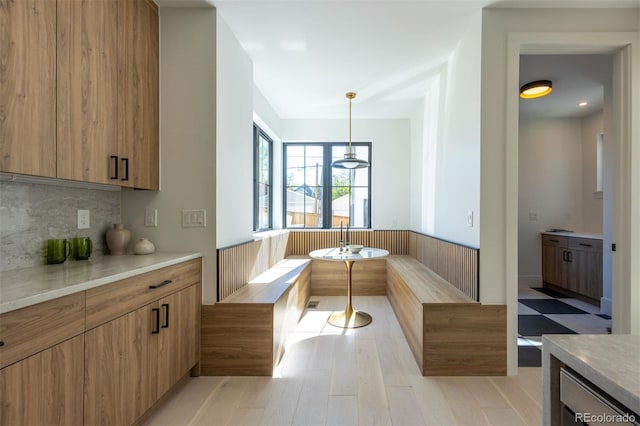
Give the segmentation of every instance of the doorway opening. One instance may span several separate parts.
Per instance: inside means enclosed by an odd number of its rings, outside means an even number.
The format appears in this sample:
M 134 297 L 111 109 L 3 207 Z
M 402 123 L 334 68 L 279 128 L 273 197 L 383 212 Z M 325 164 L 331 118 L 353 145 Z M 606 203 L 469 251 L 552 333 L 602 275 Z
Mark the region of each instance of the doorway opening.
M 520 55 L 520 86 L 540 78 L 553 81 L 553 93 L 537 99 L 521 99 L 519 108 L 518 239 L 518 366 L 541 366 L 541 334 L 606 334 L 611 332 L 611 257 L 604 268 L 603 243 L 604 230 L 612 230 L 613 196 L 609 193 L 604 197 L 603 182 L 611 190 L 615 168 L 614 156 L 613 140 L 604 140 L 605 129 L 611 129 L 612 103 L 613 56 L 609 54 L 575 55 L 558 54 L 554 55 Z

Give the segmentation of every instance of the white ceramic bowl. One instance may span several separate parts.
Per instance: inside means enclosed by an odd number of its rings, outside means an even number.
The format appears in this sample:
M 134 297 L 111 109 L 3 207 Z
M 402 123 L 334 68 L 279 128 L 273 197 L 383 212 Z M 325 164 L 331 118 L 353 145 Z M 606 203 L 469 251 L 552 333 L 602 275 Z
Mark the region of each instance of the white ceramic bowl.
M 349 246 L 351 253 L 356 254 L 360 252 L 364 247 L 363 245 L 355 244 Z

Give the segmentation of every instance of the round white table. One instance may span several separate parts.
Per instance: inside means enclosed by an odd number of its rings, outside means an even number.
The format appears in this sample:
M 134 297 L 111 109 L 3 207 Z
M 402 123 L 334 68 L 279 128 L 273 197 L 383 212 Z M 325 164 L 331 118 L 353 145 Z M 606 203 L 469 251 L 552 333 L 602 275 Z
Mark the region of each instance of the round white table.
M 352 302 L 352 267 L 354 262 L 370 260 L 382 258 L 389 254 L 387 250 L 376 248 L 365 247 L 358 253 L 352 253 L 346 249 L 334 248 L 321 249 L 313 251 L 309 254 L 311 258 L 320 260 L 335 261 L 344 261 L 347 268 L 347 303 L 344 311 L 335 312 L 330 315 L 328 322 L 332 325 L 343 328 L 357 328 L 365 326 L 371 323 L 372 317 L 367 313 L 353 309 Z

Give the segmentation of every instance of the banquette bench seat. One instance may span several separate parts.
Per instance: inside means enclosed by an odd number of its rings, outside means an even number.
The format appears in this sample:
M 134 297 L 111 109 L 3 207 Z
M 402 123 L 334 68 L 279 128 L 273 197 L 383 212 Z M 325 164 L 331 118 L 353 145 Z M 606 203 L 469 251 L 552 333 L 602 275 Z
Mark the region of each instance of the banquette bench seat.
M 274 369 L 283 354 L 286 338 L 296 326 L 309 300 L 310 292 L 311 260 L 307 259 L 284 259 L 215 305 L 208 306 L 203 310 L 202 333 L 206 337 L 201 343 L 201 374 L 206 375 L 272 375 Z
M 506 305 L 484 305 L 477 301 L 477 250 L 414 233 L 386 231 L 360 232 L 354 234 L 359 243 L 388 249 L 392 255 L 380 260 L 366 262 L 366 270 L 356 271 L 354 266 L 353 295 L 383 295 L 387 296 L 423 375 L 506 375 Z M 304 232 L 279 233 L 270 240 L 255 241 L 219 252 L 218 283 L 221 299 L 216 305 L 202 305 L 201 369 L 203 375 L 271 375 L 282 355 L 287 336 L 296 326 L 311 296 L 346 296 L 345 278 L 346 270 L 342 263 L 308 259 L 308 252 L 320 247 L 330 246 L 336 236 L 328 232 Z M 263 273 L 242 283 L 243 277 L 248 277 L 257 265 L 261 265 Z
M 386 259 L 387 265 L 387 296 L 423 375 L 506 375 L 506 309 L 504 305 L 483 305 L 475 301 L 414 258 L 407 256 L 390 256 Z

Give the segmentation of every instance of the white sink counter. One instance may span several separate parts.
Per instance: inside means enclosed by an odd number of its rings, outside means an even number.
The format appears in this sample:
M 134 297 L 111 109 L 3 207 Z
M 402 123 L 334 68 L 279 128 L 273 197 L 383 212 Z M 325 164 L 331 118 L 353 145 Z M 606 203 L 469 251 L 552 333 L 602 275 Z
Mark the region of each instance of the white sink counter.
M 555 386 L 554 358 L 567 365 L 617 401 L 636 413 L 640 413 L 640 335 L 544 335 L 542 339 L 543 345 L 543 400 L 545 419 L 543 423 L 548 424 L 553 410 Z
M 88 260 L 76 261 L 68 261 L 63 264 L 55 265 L 45 265 L 28 268 L 0 272 L 0 314 L 106 284 L 165 267 L 202 257 L 201 253 L 155 253 L 150 255 L 98 256 L 93 257 Z
M 567 232 L 565 231 L 559 232 L 543 231 L 545 232 L 540 232 L 543 234 L 561 236 L 580 238 L 598 239 L 602 240 L 603 239 L 603 235 L 599 234 L 595 234 L 576 232 Z

